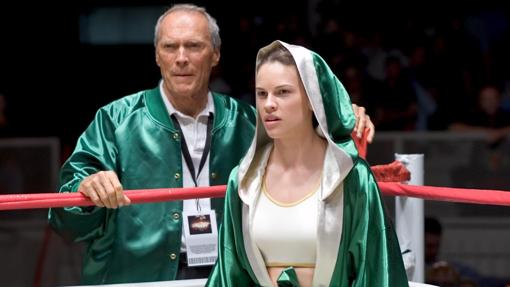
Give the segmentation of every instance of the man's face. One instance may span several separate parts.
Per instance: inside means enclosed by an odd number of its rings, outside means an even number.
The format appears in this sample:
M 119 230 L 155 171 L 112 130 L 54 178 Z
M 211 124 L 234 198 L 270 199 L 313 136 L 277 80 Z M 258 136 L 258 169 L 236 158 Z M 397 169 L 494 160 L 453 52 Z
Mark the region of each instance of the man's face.
M 186 97 L 196 98 L 197 97 L 205 97 L 207 94 L 210 74 L 213 67 L 217 65 L 220 57 L 219 51 L 213 48 L 207 21 L 206 17 L 200 13 L 187 11 L 175 11 L 164 18 L 161 24 L 156 47 L 156 61 L 160 69 L 164 82 L 164 88 L 169 97 L 173 98 Z

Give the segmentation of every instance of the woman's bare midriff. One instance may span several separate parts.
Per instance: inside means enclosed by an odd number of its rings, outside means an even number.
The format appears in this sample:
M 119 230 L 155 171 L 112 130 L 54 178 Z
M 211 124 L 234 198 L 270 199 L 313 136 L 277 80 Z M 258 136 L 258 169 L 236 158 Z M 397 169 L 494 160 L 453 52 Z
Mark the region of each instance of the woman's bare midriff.
M 301 287 L 307 287 L 312 286 L 313 280 L 313 276 L 315 268 L 311 267 L 294 267 L 294 269 L 298 278 L 299 283 Z M 267 270 L 272 282 L 274 286 L 277 286 L 276 282 L 281 273 L 285 268 L 281 267 L 268 267 Z

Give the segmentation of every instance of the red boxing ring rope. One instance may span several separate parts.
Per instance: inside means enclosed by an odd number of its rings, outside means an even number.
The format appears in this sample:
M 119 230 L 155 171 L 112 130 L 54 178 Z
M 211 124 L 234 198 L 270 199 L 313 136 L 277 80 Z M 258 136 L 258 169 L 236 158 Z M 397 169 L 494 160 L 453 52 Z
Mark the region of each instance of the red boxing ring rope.
M 386 182 L 378 182 L 381 192 L 385 195 L 415 197 L 430 200 L 457 202 L 476 204 L 497 205 L 510 206 L 510 192 L 497 190 L 470 189 L 407 185 L 403 184 Z M 90 206 L 94 205 L 92 201 L 80 193 L 51 193 L 29 194 L 14 194 L 0 195 L 0 210 L 30 209 L 78 206 Z M 226 189 L 225 185 L 218 186 L 189 188 L 170 188 L 154 189 L 126 190 L 125 193 L 130 199 L 132 204 L 139 203 L 145 203 L 210 197 L 208 198 L 223 197 Z
M 51 193 L 29 194 L 14 194 L 0 195 L 0 210 L 30 209 L 41 208 L 61 207 L 82 206 L 91 206 L 95 204 L 88 198 L 77 192 L 71 193 Z M 126 197 L 127 195 L 132 203 L 145 203 L 167 201 L 200 198 L 205 198 L 224 197 L 226 185 L 192 188 L 169 188 L 153 189 L 125 190 Z
M 451 188 L 445 187 L 425 186 L 407 185 L 398 183 L 382 182 L 378 182 L 381 192 L 386 195 L 401 196 L 414 197 L 428 200 L 443 201 L 477 204 L 490 205 L 497 205 L 510 206 L 510 191 L 495 190 L 477 189 Z

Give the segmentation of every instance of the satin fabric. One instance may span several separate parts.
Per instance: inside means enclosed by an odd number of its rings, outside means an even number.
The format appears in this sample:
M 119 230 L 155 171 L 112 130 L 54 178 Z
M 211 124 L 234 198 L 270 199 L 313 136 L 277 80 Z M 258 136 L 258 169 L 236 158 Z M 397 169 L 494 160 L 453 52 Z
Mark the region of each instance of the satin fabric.
M 278 287 L 300 287 L 297 275 L 294 268 L 292 267 L 288 267 L 290 268 L 285 268 L 280 275 L 277 280 L 277 283 Z
M 335 216 L 342 219 L 342 231 L 341 240 L 336 243 L 338 247 L 332 275 L 329 279 L 329 284 L 320 286 L 393 287 L 401 287 L 408 286 L 407 278 L 404 267 L 396 234 L 392 223 L 386 214 L 377 184 L 366 162 L 359 160 L 344 181 L 342 189 L 338 189 L 334 194 L 343 197 L 343 212 Z M 260 284 L 253 270 L 245 248 L 245 233 L 242 227 L 243 203 L 238 194 L 237 167 L 232 174 L 227 189 L 227 196 L 225 202 L 225 216 L 219 233 L 219 257 L 206 285 L 207 286 L 267 286 L 267 284 Z M 335 219 L 330 215 L 330 221 Z M 325 225 L 332 224 L 325 221 Z
M 116 170 L 124 189 L 140 189 L 182 187 L 181 139 L 166 110 L 158 87 L 125 97 L 105 106 L 98 111 L 93 121 L 80 137 L 73 153 L 62 167 L 59 192 L 76 192 L 81 181 L 87 176 L 102 170 Z M 87 247 L 83 262 L 81 282 L 85 284 L 98 284 L 174 280 L 177 272 L 180 252 L 182 225 L 182 201 L 131 205 L 117 209 L 76 207 L 49 209 L 49 222 L 57 232 L 74 241 L 86 241 Z M 231 169 L 237 164 L 248 148 L 254 133 L 255 113 L 253 107 L 223 95 L 213 93 L 215 112 L 210 155 L 210 185 L 221 185 L 226 183 Z M 211 204 L 221 222 L 223 210 L 223 199 L 213 199 Z
M 318 124 L 317 130 L 328 142 L 321 182 L 319 202 L 317 256 L 312 286 L 400 287 L 409 286 L 396 235 L 392 223 L 386 215 L 380 192 L 374 177 L 367 163 L 359 157 L 354 143 L 350 135 L 354 126 L 355 119 L 349 97 L 343 86 L 320 56 L 305 48 L 276 41 L 260 50 L 257 59 L 275 45 L 281 45 L 291 52 L 294 59 Z M 225 215 L 219 238 L 219 257 L 206 286 L 271 286 L 271 282 L 262 256 L 251 236 L 251 229 L 254 207 L 260 194 L 262 177 L 267 164 L 271 142 L 259 118 L 257 122 L 256 134 L 246 155 L 230 176 L 225 203 Z M 281 275 L 288 281 L 295 281 L 288 273 Z

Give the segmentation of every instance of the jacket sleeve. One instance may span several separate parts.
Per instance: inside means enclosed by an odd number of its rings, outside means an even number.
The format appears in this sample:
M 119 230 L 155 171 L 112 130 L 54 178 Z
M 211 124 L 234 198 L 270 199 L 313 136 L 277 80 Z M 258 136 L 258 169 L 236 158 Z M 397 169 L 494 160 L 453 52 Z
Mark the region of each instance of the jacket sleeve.
M 378 186 L 367 165 L 366 173 L 362 167 L 359 173 L 360 189 L 359 194 L 364 194 L 364 198 L 358 202 L 364 207 L 356 206 L 362 210 L 363 215 L 357 216 L 359 221 L 356 223 L 358 232 L 354 233 L 363 237 L 352 241 L 351 256 L 355 270 L 354 270 L 352 287 L 368 287 L 372 286 L 391 287 L 408 287 L 408 281 L 404 266 L 397 237 L 392 223 L 386 212 L 383 200 L 382 200 Z
M 79 186 L 82 180 L 88 176 L 103 170 L 116 170 L 117 149 L 115 139 L 115 125 L 106 109 L 103 108 L 98 111 L 95 118 L 78 140 L 77 146 L 74 151 L 61 168 L 60 175 L 60 183 L 59 192 L 77 192 Z M 59 233 L 66 238 L 76 241 L 88 240 L 95 237 L 101 236 L 105 222 L 106 217 L 109 212 L 106 208 L 92 207 L 68 207 L 64 208 L 50 208 L 48 217 L 50 225 Z
M 253 282 L 254 275 L 250 278 L 251 269 L 248 262 L 244 248 L 242 229 L 242 201 L 238 198 L 237 177 L 237 167 L 231 173 L 229 180 L 225 201 L 224 218 L 219 230 L 218 249 L 218 258 L 205 286 L 253 286 L 257 284 Z

